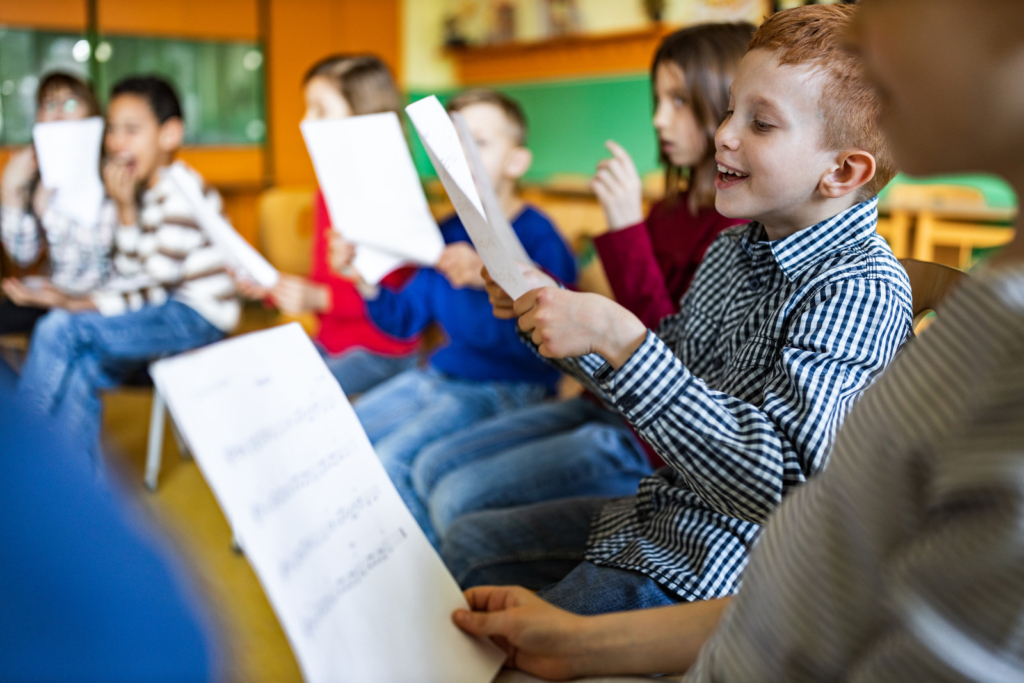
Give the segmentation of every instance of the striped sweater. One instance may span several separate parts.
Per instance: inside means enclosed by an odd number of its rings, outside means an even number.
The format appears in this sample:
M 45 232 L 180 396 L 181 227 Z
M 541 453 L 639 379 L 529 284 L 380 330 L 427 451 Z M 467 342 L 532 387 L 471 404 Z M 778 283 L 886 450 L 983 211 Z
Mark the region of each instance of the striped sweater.
M 829 469 L 792 494 L 772 516 L 745 572 L 742 590 L 705 648 L 687 682 L 782 681 L 912 682 L 923 681 L 1024 681 L 1024 347 L 1024 265 L 980 272 L 949 297 L 935 323 L 906 349 L 853 410 L 837 438 Z
M 240 315 L 240 306 L 231 277 L 226 270 L 224 257 L 197 224 L 192 207 L 171 181 L 164 176 L 141 196 L 138 225 L 120 225 L 116 208 L 111 200 L 102 209 L 101 224 L 114 224 L 113 278 L 91 297 L 100 312 L 106 315 L 116 315 L 137 310 L 146 305 L 160 305 L 171 299 L 187 304 L 218 329 L 227 332 L 234 328 Z M 221 208 L 220 196 L 213 188 L 204 187 L 204 199 L 219 212 Z

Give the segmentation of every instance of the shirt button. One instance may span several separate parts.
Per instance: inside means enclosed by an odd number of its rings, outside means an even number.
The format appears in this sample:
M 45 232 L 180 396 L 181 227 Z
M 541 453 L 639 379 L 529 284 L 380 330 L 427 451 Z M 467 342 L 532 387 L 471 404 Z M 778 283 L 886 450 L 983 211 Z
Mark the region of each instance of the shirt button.
M 723 358 L 715 358 L 712 363 L 712 368 L 717 371 L 721 369 L 725 364 Z
M 758 291 L 761 285 L 760 280 L 756 276 L 752 276 L 748 281 L 748 284 L 751 291 Z

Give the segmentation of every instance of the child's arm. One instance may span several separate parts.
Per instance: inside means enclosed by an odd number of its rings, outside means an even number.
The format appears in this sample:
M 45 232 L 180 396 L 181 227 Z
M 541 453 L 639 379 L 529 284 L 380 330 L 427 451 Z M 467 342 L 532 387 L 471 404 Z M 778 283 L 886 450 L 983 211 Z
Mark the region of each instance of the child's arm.
M 0 233 L 5 251 L 14 262 L 22 267 L 30 265 L 40 256 L 42 245 L 42 237 L 38 220 L 30 210 L 30 198 L 27 192 L 37 168 L 33 147 L 29 146 L 12 156 L 4 170 L 0 187 Z
M 795 316 L 783 340 L 765 339 L 759 352 L 729 361 L 750 368 L 751 377 L 764 387 L 759 406 L 711 388 L 681 363 L 667 342 L 647 330 L 631 355 L 632 335 L 616 328 L 618 318 L 603 316 L 614 309 L 578 299 L 587 295 L 563 291 L 553 297 L 548 289 L 530 292 L 515 303 L 522 331 L 550 357 L 568 356 L 555 364 L 598 390 L 606 403 L 623 414 L 666 462 L 679 472 L 702 499 L 721 513 L 762 524 L 788 490 L 822 468 L 843 416 L 863 389 L 890 362 L 910 332 L 910 311 L 890 285 L 878 280 L 853 279 L 824 286 L 806 299 L 805 309 Z M 822 321 L 842 320 L 847 334 Z M 777 346 L 783 346 L 779 361 L 767 368 L 765 359 L 778 357 Z M 589 348 L 591 355 L 570 357 Z

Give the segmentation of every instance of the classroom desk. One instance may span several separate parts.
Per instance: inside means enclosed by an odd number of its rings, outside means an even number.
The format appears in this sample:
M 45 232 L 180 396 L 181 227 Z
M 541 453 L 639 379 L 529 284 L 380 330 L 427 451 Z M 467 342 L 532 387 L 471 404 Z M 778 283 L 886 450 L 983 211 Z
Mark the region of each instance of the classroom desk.
M 886 201 L 880 203 L 878 209 L 880 214 L 890 214 L 894 211 L 905 211 L 913 213 L 927 212 L 937 219 L 962 222 L 1003 224 L 1013 222 L 1018 217 L 1018 209 L 1014 207 L 996 207 L 950 204 L 941 205 L 897 203 Z

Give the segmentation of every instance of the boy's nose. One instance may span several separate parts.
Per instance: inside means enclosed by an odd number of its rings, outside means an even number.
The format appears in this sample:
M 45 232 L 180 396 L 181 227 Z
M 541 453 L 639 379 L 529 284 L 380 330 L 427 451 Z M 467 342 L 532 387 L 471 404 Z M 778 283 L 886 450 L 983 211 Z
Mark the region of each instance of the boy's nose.
M 717 150 L 727 149 L 732 150 L 738 148 L 738 138 L 732 132 L 732 128 L 729 121 L 725 121 L 720 126 L 716 132 L 715 137 L 715 146 Z

